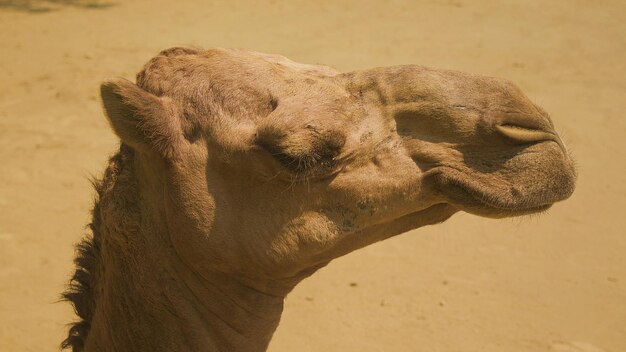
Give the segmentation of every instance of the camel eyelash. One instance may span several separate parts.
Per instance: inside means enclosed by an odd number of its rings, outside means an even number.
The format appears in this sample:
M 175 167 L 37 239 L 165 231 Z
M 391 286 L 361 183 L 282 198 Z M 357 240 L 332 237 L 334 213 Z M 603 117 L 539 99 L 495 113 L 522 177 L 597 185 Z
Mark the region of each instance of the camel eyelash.
M 317 168 L 322 168 L 326 169 L 331 167 L 334 163 L 333 159 L 327 156 L 323 156 L 315 152 L 310 152 L 309 154 L 301 155 L 293 155 L 283 152 L 271 153 L 280 163 L 282 165 L 294 173 L 299 174 L 309 172 Z
M 292 173 L 298 174 L 305 173 L 321 173 L 332 168 L 336 163 L 336 158 L 341 152 L 345 143 L 345 136 L 339 132 L 328 130 L 320 132 L 308 125 L 304 128 L 293 131 L 287 132 L 277 126 L 269 125 L 260 128 L 255 135 L 255 144 L 270 153 L 281 165 Z
M 270 109 L 270 113 L 271 112 L 275 111 L 278 106 L 278 98 L 277 100 L 274 96 L 270 95 L 269 105 Z

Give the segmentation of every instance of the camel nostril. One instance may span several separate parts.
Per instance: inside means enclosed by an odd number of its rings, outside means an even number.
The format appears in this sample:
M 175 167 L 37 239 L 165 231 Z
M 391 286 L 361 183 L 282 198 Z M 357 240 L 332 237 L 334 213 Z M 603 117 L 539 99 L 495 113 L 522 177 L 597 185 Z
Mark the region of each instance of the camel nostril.
M 496 130 L 515 143 L 524 144 L 537 143 L 545 141 L 552 141 L 557 143 L 563 152 L 567 155 L 567 152 L 565 146 L 557 134 L 551 129 L 544 130 L 528 128 L 515 125 L 504 124 L 496 126 Z
M 524 130 L 549 133 L 555 134 L 553 126 L 549 117 L 541 115 L 533 114 L 511 113 L 502 116 L 499 122 L 499 125 L 508 127 L 519 128 L 520 130 Z
M 514 142 L 524 144 L 551 140 L 561 144 L 562 143 L 554 130 L 551 120 L 547 115 L 537 114 L 513 113 L 507 113 L 502 115 L 494 128 L 501 134 Z
M 553 140 L 557 138 L 555 134 L 551 132 L 538 129 L 528 128 L 515 125 L 505 124 L 496 126 L 496 129 L 503 135 L 515 141 L 523 143 L 529 143 L 538 142 L 546 140 Z

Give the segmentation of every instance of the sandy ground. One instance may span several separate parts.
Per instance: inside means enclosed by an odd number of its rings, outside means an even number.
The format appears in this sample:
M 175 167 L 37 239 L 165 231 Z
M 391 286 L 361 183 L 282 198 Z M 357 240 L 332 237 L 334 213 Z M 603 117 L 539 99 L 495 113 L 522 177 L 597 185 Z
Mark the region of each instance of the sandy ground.
M 408 233 L 341 258 L 299 286 L 287 299 L 284 316 L 269 351 L 482 351 L 626 352 L 626 142 L 626 1 L 468 1 L 464 0 L 396 1 L 311 1 L 307 2 L 179 1 L 154 0 L 116 1 L 108 5 L 58 0 L 53 2 L 0 0 L 0 291 L 0 352 L 56 350 L 73 315 L 67 303 L 56 303 L 71 271 L 72 247 L 84 231 L 92 198 L 89 175 L 99 174 L 117 142 L 101 115 L 97 91 L 100 80 L 116 76 L 132 77 L 146 61 L 161 49 L 175 45 L 240 47 L 282 54 L 300 62 L 329 64 L 341 70 L 410 63 L 469 71 L 513 79 L 550 114 L 576 157 L 580 168 L 578 188 L 571 200 L 556 205 L 547 215 L 498 221 L 459 214 L 445 224 Z

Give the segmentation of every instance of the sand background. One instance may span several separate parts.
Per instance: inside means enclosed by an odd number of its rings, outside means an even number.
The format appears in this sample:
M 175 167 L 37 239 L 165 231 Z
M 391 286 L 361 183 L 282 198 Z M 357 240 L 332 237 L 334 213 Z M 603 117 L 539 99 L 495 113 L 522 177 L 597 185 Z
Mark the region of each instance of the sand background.
M 0 352 L 56 350 L 73 315 L 68 305 L 56 302 L 71 273 L 73 250 L 87 223 L 93 195 L 88 176 L 99 175 L 117 143 L 101 112 L 97 87 L 104 78 L 119 76 L 132 78 L 145 62 L 163 48 L 178 45 L 238 47 L 285 55 L 299 62 L 327 64 L 343 70 L 412 63 L 506 77 L 518 83 L 529 96 L 551 113 L 557 128 L 576 157 L 579 167 L 579 186 L 571 199 L 552 208 L 547 215 L 497 221 L 459 214 L 440 226 L 419 229 L 339 259 L 300 285 L 287 299 L 285 314 L 269 350 L 273 352 L 298 351 L 489 351 L 626 352 L 626 155 L 626 1 L 477 1 L 455 0 L 405 1 L 184 1 L 146 0 L 101 2 L 0 0 Z

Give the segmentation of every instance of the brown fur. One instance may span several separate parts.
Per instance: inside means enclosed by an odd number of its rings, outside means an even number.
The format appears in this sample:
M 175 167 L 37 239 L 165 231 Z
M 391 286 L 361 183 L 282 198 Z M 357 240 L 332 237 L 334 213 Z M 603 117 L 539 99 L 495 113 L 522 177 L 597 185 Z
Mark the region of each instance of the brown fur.
M 101 251 L 101 242 L 103 237 L 101 207 L 101 200 L 112 193 L 119 175 L 124 169 L 124 164 L 128 164 L 132 159 L 133 151 L 123 144 L 119 151 L 109 160 L 109 164 L 101 179 L 95 179 L 92 183 L 96 191 L 94 206 L 92 210 L 92 222 L 88 225 L 90 233 L 76 246 L 76 255 L 74 262 L 76 268 L 68 288 L 62 295 L 63 299 L 71 303 L 75 312 L 80 319 L 70 327 L 68 336 L 61 344 L 61 348 L 72 348 L 74 352 L 83 351 L 84 341 L 90 330 L 90 324 L 94 314 L 97 297 L 96 287 L 98 280 L 98 273 L 102 264 Z M 130 187 L 125 193 L 126 197 L 137 193 Z M 124 219 L 115 219 L 119 223 L 124 223 Z
M 78 245 L 75 272 L 64 298 L 73 304 L 80 321 L 74 324 L 62 346 L 77 351 L 121 351 L 193 350 L 264 351 L 280 319 L 284 297 L 299 282 L 338 256 L 412 229 L 442 222 L 460 210 L 488 217 L 518 216 L 542 211 L 573 193 L 576 174 L 571 160 L 548 115 L 528 99 L 515 85 L 500 79 L 416 66 L 401 66 L 340 74 L 329 67 L 299 64 L 278 56 L 239 50 L 171 48 L 154 57 L 137 76 L 137 84 L 119 79 L 104 82 L 101 88 L 105 112 L 123 146 L 111 160 L 102 180 L 94 183 L 97 195 L 90 235 Z

